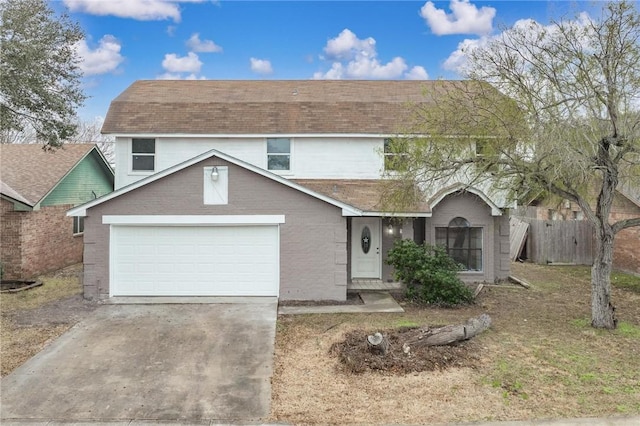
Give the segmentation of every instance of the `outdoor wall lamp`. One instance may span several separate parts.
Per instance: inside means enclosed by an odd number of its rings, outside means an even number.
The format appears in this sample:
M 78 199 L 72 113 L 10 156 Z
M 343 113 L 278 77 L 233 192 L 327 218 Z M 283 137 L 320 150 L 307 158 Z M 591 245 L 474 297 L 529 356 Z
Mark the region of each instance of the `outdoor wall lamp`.
M 217 181 L 219 177 L 219 173 L 217 167 L 213 167 L 212 169 L 211 176 L 211 180 L 215 182 L 216 181 Z

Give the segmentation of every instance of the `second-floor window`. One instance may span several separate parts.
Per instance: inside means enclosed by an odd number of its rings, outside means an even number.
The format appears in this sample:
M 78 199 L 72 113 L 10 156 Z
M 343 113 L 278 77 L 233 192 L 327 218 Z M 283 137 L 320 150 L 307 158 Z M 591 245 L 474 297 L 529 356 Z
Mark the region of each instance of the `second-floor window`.
M 134 138 L 132 141 L 132 171 L 145 172 L 153 172 L 155 169 L 155 139 L 150 139 Z
M 291 171 L 291 142 L 289 138 L 267 138 L 267 162 L 268 170 L 273 171 Z
M 408 163 L 407 158 L 402 146 L 398 142 L 390 138 L 384 138 L 384 171 L 401 171 L 407 167 Z

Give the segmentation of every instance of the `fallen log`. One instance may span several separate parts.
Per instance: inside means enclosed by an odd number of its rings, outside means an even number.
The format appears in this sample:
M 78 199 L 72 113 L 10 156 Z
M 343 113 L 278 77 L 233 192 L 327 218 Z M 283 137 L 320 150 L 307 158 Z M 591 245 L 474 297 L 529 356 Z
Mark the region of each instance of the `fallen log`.
M 402 345 L 404 353 L 409 353 L 412 348 L 427 346 L 433 346 L 448 345 L 453 343 L 470 339 L 489 328 L 491 324 L 491 318 L 488 314 L 483 314 L 478 317 L 469 319 L 465 324 L 455 325 L 448 325 L 443 327 L 433 328 L 417 328 Z

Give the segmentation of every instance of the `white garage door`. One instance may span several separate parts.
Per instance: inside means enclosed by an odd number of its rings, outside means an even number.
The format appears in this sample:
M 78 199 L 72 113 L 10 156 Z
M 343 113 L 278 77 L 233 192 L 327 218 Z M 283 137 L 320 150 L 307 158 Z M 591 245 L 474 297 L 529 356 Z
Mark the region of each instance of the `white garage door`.
M 278 226 L 111 226 L 111 296 L 277 296 L 279 287 L 279 241 Z

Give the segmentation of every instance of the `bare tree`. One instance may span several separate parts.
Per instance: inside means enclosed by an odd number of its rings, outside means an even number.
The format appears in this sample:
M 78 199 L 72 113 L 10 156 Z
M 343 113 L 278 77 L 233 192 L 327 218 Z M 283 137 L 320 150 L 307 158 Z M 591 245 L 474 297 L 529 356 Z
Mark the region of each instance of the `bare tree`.
M 633 4 L 626 2 L 612 2 L 604 6 L 600 17 L 592 19 L 583 14 L 572 20 L 561 20 L 545 27 L 532 21 L 522 22 L 468 52 L 467 81 L 450 82 L 445 89 L 425 94 L 427 101 L 414 109 L 416 126 L 394 141 L 391 147 L 397 154 L 399 182 L 413 182 L 424 188 L 443 181 L 459 181 L 475 185 L 491 184 L 491 188 L 507 190 L 514 198 L 524 193 L 553 195 L 578 203 L 586 218 L 595 225 L 596 251 L 592 271 L 592 326 L 599 328 L 616 328 L 616 322 L 611 297 L 610 275 L 612 268 L 613 244 L 616 233 L 626 228 L 640 225 L 640 217 L 613 222 L 609 221 L 615 192 L 623 183 L 638 186 L 640 174 L 640 17 Z
M 77 131 L 73 138 L 66 141 L 69 143 L 95 143 L 110 163 L 114 163 L 114 150 L 115 138 L 112 136 L 103 135 L 100 131 L 104 120 L 100 116 L 91 121 L 84 121 L 79 119 L 75 121 Z

